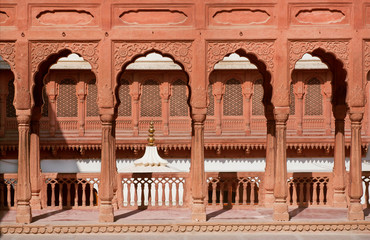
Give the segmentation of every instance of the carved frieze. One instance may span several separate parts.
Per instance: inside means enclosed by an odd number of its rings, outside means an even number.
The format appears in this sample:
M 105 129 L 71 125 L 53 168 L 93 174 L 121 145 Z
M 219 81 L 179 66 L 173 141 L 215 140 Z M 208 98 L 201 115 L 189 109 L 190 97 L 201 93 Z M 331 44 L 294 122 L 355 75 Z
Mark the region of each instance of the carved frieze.
M 344 40 L 332 41 L 289 41 L 289 64 L 290 70 L 293 70 L 297 61 L 302 58 L 305 53 L 311 53 L 315 50 L 320 48 L 326 51 L 334 54 L 337 59 L 341 60 L 343 64 L 345 69 L 348 69 L 349 63 L 349 41 Z
M 227 55 L 233 53 L 238 50 L 242 49 L 247 53 L 251 53 L 257 56 L 258 59 L 264 62 L 268 71 L 273 72 L 274 63 L 273 59 L 275 50 L 273 41 L 260 41 L 256 42 L 252 41 L 240 41 L 236 42 L 228 41 L 214 41 L 208 42 L 207 53 L 207 70 L 209 75 L 213 69 L 215 64 L 223 59 Z
M 50 55 L 59 53 L 61 51 L 67 49 L 74 53 L 78 54 L 84 58 L 84 60 L 88 61 L 91 66 L 92 71 L 96 74 L 98 73 L 98 60 L 99 56 L 98 43 L 96 42 L 31 42 L 30 46 L 31 52 L 31 71 L 33 76 L 37 70 L 41 63 L 47 59 Z
M 122 70 L 122 67 L 126 65 L 133 60 L 136 56 L 145 54 L 151 51 L 158 51 L 164 54 L 168 54 L 172 56 L 174 60 L 180 62 L 184 67 L 187 72 L 192 72 L 192 42 L 186 41 L 187 42 L 171 41 L 167 41 L 165 42 L 116 42 L 114 45 L 114 64 L 115 76 Z

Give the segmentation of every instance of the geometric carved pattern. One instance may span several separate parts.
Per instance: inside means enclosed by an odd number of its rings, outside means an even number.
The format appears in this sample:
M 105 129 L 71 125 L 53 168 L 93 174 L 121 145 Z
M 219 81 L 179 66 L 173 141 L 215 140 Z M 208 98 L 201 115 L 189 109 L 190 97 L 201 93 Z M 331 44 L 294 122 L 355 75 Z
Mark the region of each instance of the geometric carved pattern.
M 267 71 L 273 72 L 274 62 L 273 63 L 274 51 L 274 41 L 262 41 L 256 42 L 248 41 L 232 42 L 229 41 L 225 42 L 218 41 L 216 42 L 208 42 L 207 46 L 208 50 L 207 49 L 208 54 L 207 61 L 207 70 L 209 74 L 213 69 L 215 64 L 220 61 L 226 56 L 240 49 L 244 50 L 247 53 L 251 53 L 256 55 L 258 59 L 262 61 L 266 66 Z
M 42 113 L 43 118 L 44 117 L 48 117 L 48 97 L 46 93 L 46 87 L 44 86 L 42 91 L 43 97 Z
M 128 117 L 131 116 L 131 101 L 130 90 L 129 88 L 130 84 L 127 80 L 121 79 L 120 82 L 119 92 L 119 96 L 120 104 L 118 108 L 118 116 L 124 116 Z
M 14 96 L 15 92 L 14 85 L 14 79 L 13 79 L 8 82 L 8 95 L 6 101 L 6 116 L 9 117 L 16 117 L 16 113 L 15 108 L 13 104 Z
M 161 117 L 162 112 L 161 99 L 159 85 L 156 81 L 152 80 L 148 80 L 143 84 L 142 89 L 141 101 L 140 116 L 143 117 Z
M 185 82 L 179 79 L 172 84 L 172 93 L 170 99 L 170 116 L 188 116 L 188 112 L 187 93 L 187 87 Z
M 223 112 L 224 116 L 242 116 L 243 114 L 243 100 L 242 89 L 241 85 L 239 81 L 234 79 L 233 79 L 226 81 L 225 93 L 223 101 Z
M 212 92 L 214 91 L 212 91 L 213 87 L 213 85 L 211 82 L 208 86 L 208 91 L 209 105 L 207 111 L 207 115 L 210 116 L 214 116 L 214 96 Z
M 59 83 L 59 93 L 57 99 L 57 117 L 77 117 L 78 115 L 76 88 L 76 85 L 74 81 L 70 79 L 65 79 Z
M 264 93 L 262 83 L 262 79 L 258 79 L 260 80 L 255 81 L 254 86 L 254 92 L 252 96 L 252 115 L 258 116 L 263 115 L 264 115 L 263 95 Z
M 322 115 L 323 113 L 323 101 L 321 91 L 321 84 L 319 80 L 315 78 L 311 78 L 307 83 L 307 93 L 305 97 L 305 115 Z
M 97 92 L 96 79 L 92 80 L 88 83 L 88 91 L 87 95 L 86 100 L 87 113 L 86 113 L 88 117 L 94 117 L 99 116 L 99 110 L 97 102 Z
M 295 115 L 295 96 L 293 90 L 293 83 L 291 83 L 290 88 L 290 113 L 288 114 L 292 115 Z
M 188 41 L 179 42 L 177 41 L 167 41 L 165 42 L 128 42 L 122 43 L 118 42 L 114 43 L 114 57 L 115 75 L 122 70 L 122 67 L 132 60 L 135 56 L 147 53 L 151 51 L 156 50 L 164 54 L 170 54 L 175 60 L 180 62 L 184 66 L 184 70 L 188 72 L 192 72 L 192 42 Z
M 293 70 L 297 61 L 302 58 L 305 53 L 311 53 L 315 50 L 320 48 L 326 51 L 334 54 L 336 58 L 342 61 L 344 69 L 348 70 L 349 62 L 349 41 L 337 40 L 339 41 L 311 41 L 307 42 L 301 41 L 289 41 L 289 61 L 290 69 Z

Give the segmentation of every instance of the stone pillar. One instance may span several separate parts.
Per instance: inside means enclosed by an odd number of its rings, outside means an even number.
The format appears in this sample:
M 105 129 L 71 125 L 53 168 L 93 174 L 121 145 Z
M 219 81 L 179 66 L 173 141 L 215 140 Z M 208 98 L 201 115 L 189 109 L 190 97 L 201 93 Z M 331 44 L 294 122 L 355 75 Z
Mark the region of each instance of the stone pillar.
M 31 118 L 30 110 L 17 110 L 17 117 L 19 137 L 18 158 L 18 170 L 17 193 L 17 204 L 16 223 L 30 223 L 32 220 L 32 216 L 30 204 L 31 194 L 30 171 L 30 122 Z
M 166 136 L 170 135 L 169 134 L 169 98 L 171 94 L 170 93 L 170 85 L 168 81 L 167 82 L 165 78 L 165 82 L 161 83 L 160 88 L 160 93 L 162 101 L 162 115 L 163 133 Z
M 85 101 L 87 92 L 86 91 L 86 83 L 83 81 L 79 81 L 76 86 L 78 101 L 78 110 L 79 128 L 79 136 L 84 136 L 85 130 L 85 118 L 86 114 L 85 107 Z
M 302 73 L 300 72 L 297 74 L 298 80 L 294 85 L 294 87 L 293 89 L 296 101 L 295 107 L 296 112 L 295 113 L 296 117 L 297 129 L 297 135 L 302 135 L 303 133 L 303 109 L 304 111 L 303 102 L 303 98 L 305 93 L 304 88 L 304 84 L 302 80 Z
M 288 206 L 286 200 L 288 191 L 287 184 L 287 170 L 286 147 L 286 123 L 288 119 L 289 107 L 275 107 L 274 111 L 276 127 L 276 142 L 275 165 L 275 174 L 274 197 L 275 197 L 273 219 L 276 221 L 288 221 L 289 219 Z
M 56 102 L 57 90 L 56 83 L 54 77 L 55 76 L 54 74 L 50 74 L 50 82 L 47 83 L 46 88 L 46 92 L 48 96 L 49 102 L 48 117 L 49 115 L 49 132 L 50 136 L 55 136 L 56 126 L 56 114 L 57 116 L 56 109 Z
M 251 133 L 251 129 L 250 125 L 251 119 L 251 101 L 250 101 L 253 94 L 253 85 L 251 81 L 246 81 L 245 83 L 244 81 L 242 92 L 243 92 L 243 96 L 244 106 L 243 112 L 245 124 L 245 131 L 246 135 L 250 135 Z
M 39 133 L 40 123 L 39 121 L 41 117 L 41 107 L 34 107 L 33 115 L 32 117 L 30 129 L 30 171 L 31 193 L 31 198 L 30 203 L 32 209 L 41 209 L 41 199 L 40 194 L 41 188 L 40 179 L 41 175 L 40 158 L 40 150 Z
M 265 113 L 267 121 L 267 127 L 266 150 L 266 162 L 264 180 L 265 194 L 264 199 L 264 203 L 265 207 L 272 207 L 275 200 L 274 194 L 275 162 L 276 141 L 275 134 L 275 123 L 273 111 L 273 107 L 274 106 L 270 105 L 265 108 Z
M 334 207 L 347 207 L 347 201 L 345 192 L 346 184 L 346 180 L 345 157 L 345 119 L 344 121 L 347 111 L 347 105 L 338 105 L 334 107 L 335 125 L 335 143 L 334 156 L 333 179 L 333 199 Z
M 328 80 L 324 83 L 323 89 L 324 103 L 324 107 L 325 125 L 325 129 L 326 135 L 330 135 L 331 133 L 331 123 L 332 103 L 331 105 L 332 90 L 331 83 L 332 79 L 329 75 L 326 79 Z
M 205 181 L 204 156 L 204 123 L 206 116 L 207 109 L 205 108 L 203 109 L 197 110 L 197 113 L 192 112 L 192 134 L 191 157 L 191 166 L 190 170 L 192 195 L 192 220 L 198 222 L 206 222 L 205 187 Z
M 113 159 L 112 146 L 116 147 L 115 146 L 114 136 L 113 129 L 113 121 L 114 117 L 113 113 L 109 114 L 109 113 L 104 114 L 104 110 L 100 110 L 100 117 L 102 124 L 102 136 L 101 159 L 101 166 L 100 187 L 100 191 L 99 195 L 100 199 L 99 216 L 99 222 L 114 222 L 114 209 L 112 204 L 114 192 L 114 182 L 112 182 L 116 180 L 112 173 L 115 165 L 113 166 L 115 159 Z
M 130 86 L 130 93 L 132 101 L 132 118 L 133 130 L 133 134 L 134 136 L 138 136 L 139 134 L 139 110 L 140 90 L 140 85 L 137 81 L 133 81 L 133 82 Z M 132 77 L 135 77 L 135 73 L 134 76 Z
M 222 82 L 221 82 L 218 81 L 213 84 L 213 92 L 215 100 L 215 115 L 216 131 L 216 135 L 221 135 L 222 133 L 222 99 L 224 92 L 224 86 Z M 219 76 L 218 74 L 217 77 Z
M 350 163 L 349 184 L 350 182 L 349 191 L 350 203 L 348 211 L 348 220 L 364 220 L 364 214 L 361 202 L 361 198 L 363 193 L 362 186 L 362 170 L 361 147 L 361 123 L 363 116 L 364 108 L 361 107 L 357 108 L 351 108 L 349 114 L 351 122 L 351 142 Z

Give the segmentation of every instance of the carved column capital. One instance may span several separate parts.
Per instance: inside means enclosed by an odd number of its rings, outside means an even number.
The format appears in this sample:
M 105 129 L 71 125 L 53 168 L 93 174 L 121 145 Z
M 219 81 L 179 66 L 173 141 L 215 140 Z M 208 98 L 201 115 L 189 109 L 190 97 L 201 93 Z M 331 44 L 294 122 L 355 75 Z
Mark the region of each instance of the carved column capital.
M 275 107 L 273 111 L 274 113 L 275 119 L 277 124 L 285 124 L 288 119 L 290 109 L 288 108 L 290 107 Z
M 31 119 L 31 114 L 27 114 L 21 113 L 19 115 L 19 111 L 17 111 L 17 121 L 19 125 L 28 125 L 30 123 Z
M 194 123 L 204 123 L 204 122 L 206 118 L 207 108 L 192 108 L 192 119 Z
M 349 117 L 352 123 L 357 122 L 361 123 L 362 119 L 363 119 L 364 111 L 364 107 L 357 107 L 355 108 L 350 108 L 349 111 Z

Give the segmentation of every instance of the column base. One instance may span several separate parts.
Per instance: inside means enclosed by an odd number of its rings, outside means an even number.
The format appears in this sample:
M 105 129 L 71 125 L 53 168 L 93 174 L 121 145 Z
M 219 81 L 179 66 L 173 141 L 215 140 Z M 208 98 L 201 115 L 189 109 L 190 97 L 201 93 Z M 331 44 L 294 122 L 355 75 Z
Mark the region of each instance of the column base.
M 345 193 L 346 192 L 334 192 L 333 197 L 333 203 L 334 207 L 343 208 L 347 208 L 347 199 Z
M 192 211 L 191 215 L 192 221 L 197 222 L 206 222 L 206 209 L 204 204 L 193 204 L 192 207 Z
M 267 191 L 266 189 L 264 199 L 264 206 L 268 208 L 272 208 L 274 204 L 275 200 L 275 199 L 273 191 Z
M 111 204 L 101 204 L 99 208 L 99 222 L 114 222 L 114 212 L 113 205 Z
M 289 221 L 288 205 L 285 203 L 274 203 L 273 206 L 274 213 L 273 214 L 273 220 L 276 221 Z
M 32 194 L 30 202 L 31 209 L 35 210 L 39 210 L 42 209 L 41 206 L 41 200 L 39 194 Z
M 32 219 L 32 214 L 30 205 L 26 205 L 18 203 L 16 210 L 16 222 L 18 223 L 27 224 L 31 223 Z
M 350 203 L 348 210 L 348 220 L 353 221 L 360 220 L 364 220 L 364 215 L 363 208 L 361 203 Z

